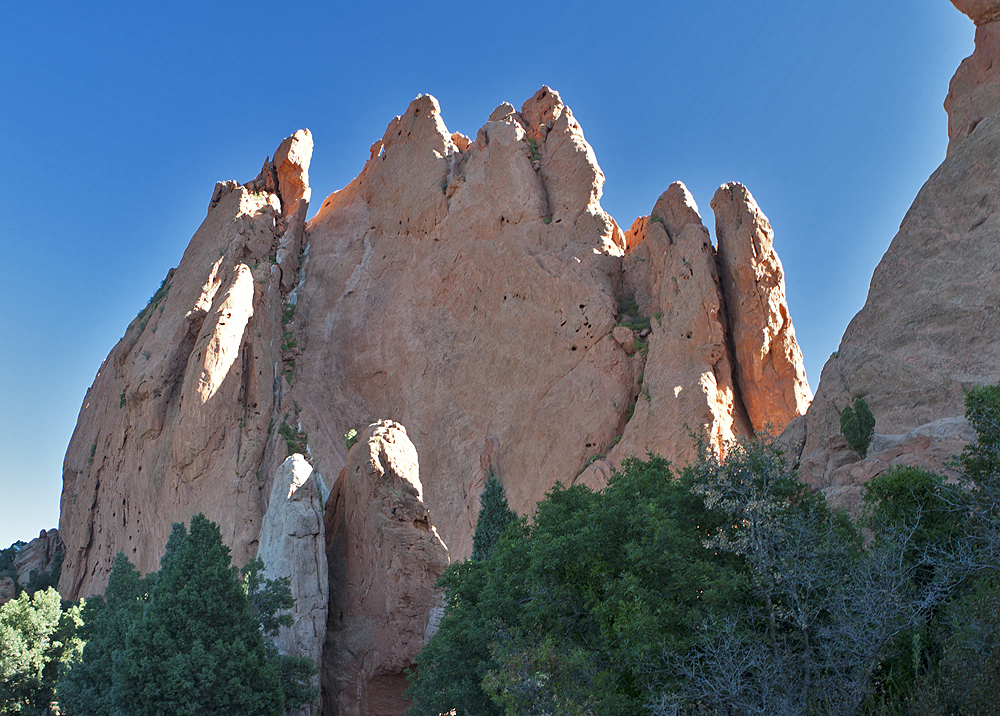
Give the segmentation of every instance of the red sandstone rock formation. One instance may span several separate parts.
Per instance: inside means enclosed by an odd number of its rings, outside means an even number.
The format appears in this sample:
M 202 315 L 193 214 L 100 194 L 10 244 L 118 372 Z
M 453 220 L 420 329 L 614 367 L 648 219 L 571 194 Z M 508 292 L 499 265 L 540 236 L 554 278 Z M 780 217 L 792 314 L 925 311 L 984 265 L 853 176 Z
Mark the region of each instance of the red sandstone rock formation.
M 557 480 L 600 487 L 623 457 L 653 450 L 682 464 L 694 456 L 691 433 L 703 434 L 712 450 L 752 428 L 734 374 L 747 385 L 789 392 L 768 404 L 754 397 L 755 419 L 783 424 L 802 406 L 802 384 L 781 377 L 802 375 L 782 291 L 761 284 L 781 280 L 763 217 L 748 198 L 737 209 L 762 221 L 758 231 L 725 234 L 733 256 L 755 256 L 752 280 L 721 281 L 718 257 L 691 195 L 678 182 L 625 235 L 600 205 L 604 176 L 578 122 L 556 92 L 544 86 L 518 110 L 502 103 L 473 139 L 448 131 L 433 97 L 421 96 L 389 125 L 357 179 L 325 199 L 317 215 L 304 226 L 312 136 L 303 129 L 284 141 L 253 182 L 218 184 L 206 219 L 178 265 L 105 362 L 85 401 L 66 457 L 60 528 L 68 547 L 60 588 L 71 599 L 102 591 L 116 551 L 124 550 L 143 572 L 156 569 L 172 524 L 200 511 L 219 524 L 237 565 L 257 555 L 262 524 L 278 468 L 288 452 L 301 452 L 328 481 L 349 463 L 343 434 L 386 417 L 406 425 L 423 464 L 422 501 L 454 560 L 468 557 L 485 473 L 491 468 L 503 481 L 513 508 L 528 514 Z M 328 641 L 324 667 L 325 710 L 358 706 L 344 690 L 385 677 L 390 693 L 415 650 L 402 648 L 375 672 L 353 650 L 356 620 L 371 619 L 391 584 L 380 566 L 362 587 L 355 577 L 331 585 L 330 624 L 349 641 Z M 367 534 L 347 512 L 338 532 L 356 552 Z M 620 326 L 621 306 L 635 299 L 650 328 Z M 357 553 L 365 564 L 404 564 L 409 558 L 386 547 L 377 554 Z M 759 336 L 747 359 L 732 342 L 735 335 Z M 742 306 L 747 295 L 767 309 L 727 314 L 726 305 Z M 339 500 L 360 499 L 339 483 L 329 485 Z M 774 345 L 789 359 L 775 372 Z M 279 552 L 259 547 L 274 562 Z
M 34 571 L 40 574 L 50 572 L 57 552 L 64 551 L 65 547 L 57 529 L 40 530 L 39 537 L 31 540 L 21 548 L 14 559 L 14 566 L 17 576 L 17 582 L 23 587 L 27 586 Z
M 720 271 L 731 328 L 729 338 L 734 352 L 737 385 L 754 431 L 762 431 L 770 427 L 779 432 L 792 420 L 805 412 L 813 398 L 805 374 L 802 355 L 796 340 L 785 296 L 784 276 L 781 263 L 773 248 L 773 232 L 768 221 L 745 186 L 731 182 L 719 188 L 710 204 L 715 211 Z
M 385 716 L 404 713 L 408 704 L 401 694 L 407 685 L 406 672 L 437 626 L 433 613 L 441 608 L 442 595 L 433 586 L 449 564 L 448 550 L 438 536 L 422 496 L 417 454 L 402 425 L 389 421 L 381 421 L 363 430 L 335 484 L 326 507 L 325 523 L 329 549 L 331 597 L 322 693 L 328 712 L 344 716 Z
M 156 570 L 173 522 L 185 521 L 199 511 L 218 523 L 238 565 L 254 556 L 271 477 L 285 453 L 276 454 L 281 389 L 282 281 L 287 271 L 271 261 L 294 223 L 283 211 L 283 201 L 300 208 L 306 200 L 303 190 L 311 138 L 302 132 L 295 134 L 279 167 L 268 161 L 257 180 L 244 186 L 229 181 L 217 185 L 205 220 L 181 260 L 106 359 L 86 397 L 64 461 L 60 530 L 67 547 L 60 583 L 60 593 L 71 599 L 102 591 L 117 551 L 121 550 L 144 572 Z M 283 196 L 282 181 L 291 187 Z
M 972 436 L 963 421 L 965 388 L 1000 382 L 1000 344 L 994 338 L 1000 330 L 1000 288 L 996 280 L 1000 235 L 995 228 L 1000 211 L 1000 117 L 1000 82 L 994 68 L 1000 66 L 1000 43 L 996 42 L 1000 1 L 953 1 L 977 22 L 975 54 L 964 61 L 952 81 L 945 105 L 949 113 L 949 147 L 946 159 L 921 189 L 873 275 L 867 301 L 848 326 L 838 350 L 825 365 L 814 400 L 805 418 L 789 427 L 805 445 L 801 453 L 801 474 L 810 484 L 848 501 L 856 500 L 862 483 L 892 465 L 901 464 L 938 468 Z M 876 438 L 864 462 L 848 448 L 839 431 L 839 412 L 857 397 L 864 397 L 876 419 Z

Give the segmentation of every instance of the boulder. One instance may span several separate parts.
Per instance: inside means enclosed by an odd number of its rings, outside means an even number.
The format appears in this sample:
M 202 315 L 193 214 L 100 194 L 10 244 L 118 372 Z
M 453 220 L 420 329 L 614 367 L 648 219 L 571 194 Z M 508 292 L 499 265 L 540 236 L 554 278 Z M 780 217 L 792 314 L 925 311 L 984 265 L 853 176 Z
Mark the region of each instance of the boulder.
M 330 573 L 330 614 L 322 677 L 326 712 L 346 716 L 403 715 L 408 705 L 402 694 L 407 685 L 406 673 L 440 621 L 441 595 L 434 585 L 449 563 L 448 549 L 437 534 L 423 499 L 416 450 L 402 425 L 391 421 L 380 421 L 362 430 L 333 488 L 326 506 L 325 522 Z
M 293 454 L 284 461 L 275 475 L 267 508 L 262 523 L 257 556 L 265 562 L 264 574 L 268 579 L 289 578 L 294 605 L 291 612 L 295 623 L 290 627 L 282 627 L 274 642 L 283 654 L 310 657 L 319 669 L 322 664 L 322 652 L 326 637 L 329 596 L 329 577 L 323 514 L 329 491 L 321 478 L 301 454 Z M 318 716 L 322 711 L 319 702 L 308 707 L 288 712 L 297 716 Z M 313 682 L 319 687 L 318 673 Z

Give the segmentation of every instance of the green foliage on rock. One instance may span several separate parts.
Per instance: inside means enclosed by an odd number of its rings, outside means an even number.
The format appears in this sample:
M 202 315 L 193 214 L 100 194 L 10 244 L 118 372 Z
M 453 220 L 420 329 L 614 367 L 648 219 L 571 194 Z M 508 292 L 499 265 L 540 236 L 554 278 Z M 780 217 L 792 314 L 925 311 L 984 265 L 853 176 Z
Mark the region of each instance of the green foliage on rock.
M 0 713 L 39 716 L 50 713 L 50 705 L 55 699 L 55 687 L 61 667 L 78 653 L 81 644 L 76 634 L 80 621 L 80 607 L 70 606 L 64 610 L 58 593 L 54 589 L 48 588 L 32 595 L 27 592 L 0 607 Z
M 856 452 L 862 458 L 866 457 L 867 452 L 874 434 L 875 420 L 866 402 L 861 398 L 857 398 L 854 402 L 853 408 L 848 405 L 840 415 L 840 429 L 850 448 Z

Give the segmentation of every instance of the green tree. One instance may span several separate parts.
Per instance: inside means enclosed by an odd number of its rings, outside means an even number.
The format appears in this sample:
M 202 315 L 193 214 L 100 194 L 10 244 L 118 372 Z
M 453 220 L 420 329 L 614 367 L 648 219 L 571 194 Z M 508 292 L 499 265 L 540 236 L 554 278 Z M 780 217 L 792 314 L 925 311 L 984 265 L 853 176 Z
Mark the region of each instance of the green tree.
M 264 562 L 258 557 L 248 562 L 243 569 L 243 591 L 247 598 L 251 615 L 259 624 L 262 632 L 266 638 L 266 657 L 278 675 L 286 709 L 299 708 L 315 701 L 320 693 L 312 683 L 312 678 L 319 670 L 310 658 L 281 654 L 273 640 L 282 626 L 289 627 L 293 624 L 293 616 L 286 612 L 295 605 L 290 588 L 290 578 L 284 577 L 273 580 L 263 578 Z
M 854 402 L 854 407 L 846 406 L 840 417 L 840 429 L 850 448 L 856 452 L 861 458 L 865 458 L 874 433 L 875 420 L 866 402 L 861 398 L 857 398 Z
M 480 508 L 473 540 L 473 548 L 471 559 L 475 561 L 480 561 L 488 558 L 492 552 L 494 546 L 509 526 L 517 520 L 517 515 L 509 506 L 503 486 L 491 467 L 487 472 L 487 477 L 484 489 L 480 499 Z
M 128 634 L 124 657 L 113 675 L 115 689 L 128 711 L 139 716 L 170 716 L 207 713 L 280 714 L 284 706 L 278 675 L 266 657 L 264 637 L 252 616 L 237 573 L 230 563 L 229 549 L 222 544 L 219 527 L 200 514 L 191 519 L 190 535 L 181 523 L 174 525 L 148 605 Z
M 968 421 L 977 433 L 977 440 L 965 448 L 961 456 L 960 461 L 968 478 L 976 483 L 995 482 L 1000 470 L 1000 384 L 992 386 L 984 386 L 971 389 L 965 394 L 965 414 Z
M 132 626 L 141 617 L 154 577 L 144 580 L 122 551 L 116 555 L 104 595 L 88 598 L 82 609 L 82 626 L 79 633 L 85 644 L 81 656 L 62 676 L 58 689 L 60 708 L 65 716 L 107 716 L 128 711 L 128 707 L 115 687 L 115 671 L 122 668 L 126 658 L 125 652 L 127 635 Z
M 0 714 L 46 715 L 55 697 L 55 687 L 61 665 L 78 653 L 79 643 L 75 633 L 80 621 L 78 607 L 71 607 L 63 611 L 58 593 L 50 588 L 31 595 L 24 591 L 18 598 L 0 607 Z

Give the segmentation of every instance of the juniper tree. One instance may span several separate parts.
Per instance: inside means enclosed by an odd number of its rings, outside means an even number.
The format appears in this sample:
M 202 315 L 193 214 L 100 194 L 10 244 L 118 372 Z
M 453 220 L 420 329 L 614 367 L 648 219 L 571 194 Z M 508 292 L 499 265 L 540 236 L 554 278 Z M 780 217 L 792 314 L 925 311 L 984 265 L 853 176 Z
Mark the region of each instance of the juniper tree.
M 114 687 L 115 668 L 122 668 L 125 660 L 126 637 L 133 624 L 140 618 L 148 597 L 151 580 L 144 580 L 122 551 L 116 557 L 104 595 L 88 598 L 82 609 L 83 624 L 79 634 L 86 643 L 81 656 L 63 676 L 58 689 L 60 708 L 64 715 L 109 716 L 122 710 L 125 705 Z
M 200 514 L 192 518 L 189 533 L 181 523 L 174 525 L 148 605 L 126 639 L 125 660 L 115 670 L 115 689 L 133 714 L 140 716 L 170 716 L 218 713 L 277 716 L 284 708 L 279 677 L 266 657 L 264 636 L 252 615 L 235 568 L 231 567 L 229 549 L 222 544 L 219 527 Z
M 857 398 L 854 402 L 853 408 L 848 405 L 840 415 L 840 429 L 848 444 L 860 457 L 864 458 L 870 445 L 875 427 L 875 420 L 866 402 L 861 398 Z
M 503 485 L 490 467 L 487 473 L 487 477 L 485 487 L 480 499 L 480 509 L 473 540 L 473 549 L 471 559 L 475 561 L 481 561 L 487 559 L 492 552 L 493 548 L 510 524 L 517 520 L 517 515 L 509 506 Z

